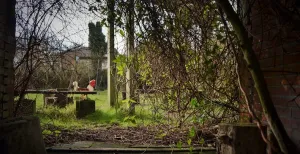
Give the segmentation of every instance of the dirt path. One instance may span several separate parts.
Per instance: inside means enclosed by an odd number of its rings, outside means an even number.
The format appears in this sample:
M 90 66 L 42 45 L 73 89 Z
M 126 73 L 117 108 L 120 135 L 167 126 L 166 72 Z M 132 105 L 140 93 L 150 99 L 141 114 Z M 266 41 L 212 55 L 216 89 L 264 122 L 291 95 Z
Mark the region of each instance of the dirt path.
M 215 147 L 215 139 L 214 135 L 217 130 L 215 129 L 207 129 L 203 128 L 195 131 L 194 136 L 195 137 L 191 137 L 190 129 L 186 128 L 178 129 L 170 129 L 165 126 L 159 126 L 127 127 L 127 128 L 116 126 L 107 127 L 99 128 L 91 130 L 86 129 L 72 130 L 66 130 L 57 128 L 53 127 L 47 127 L 49 133 L 43 134 L 46 147 L 50 147 L 54 145 L 59 144 L 73 143 L 79 141 L 95 141 L 108 143 L 113 144 L 122 144 L 130 146 L 141 146 L 145 145 L 158 146 L 167 145 L 165 146 L 174 145 L 178 145 L 180 142 L 182 146 L 187 145 L 188 140 L 190 139 L 193 146 L 198 146 Z

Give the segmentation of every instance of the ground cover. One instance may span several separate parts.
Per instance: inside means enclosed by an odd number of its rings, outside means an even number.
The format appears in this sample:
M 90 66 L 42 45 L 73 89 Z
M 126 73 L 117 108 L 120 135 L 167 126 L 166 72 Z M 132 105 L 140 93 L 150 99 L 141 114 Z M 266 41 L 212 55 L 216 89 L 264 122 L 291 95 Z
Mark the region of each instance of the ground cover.
M 107 102 L 107 91 L 101 91 L 96 95 L 89 95 L 88 98 L 96 101 L 96 112 L 81 119 L 76 119 L 75 112 L 76 108 L 75 104 L 71 104 L 64 108 L 60 108 L 49 106 L 46 108 L 43 107 L 43 96 L 39 94 L 31 94 L 26 96 L 27 98 L 36 100 L 37 108 L 36 114 L 40 119 L 44 140 L 47 147 L 59 144 L 70 143 L 78 141 L 98 141 L 108 143 L 116 144 L 158 146 L 164 145 L 169 146 L 171 145 L 176 146 L 209 146 L 214 147 L 215 139 L 214 134 L 216 129 L 200 129 L 202 126 L 190 124 L 180 128 L 172 125 L 168 125 L 168 122 L 162 118 L 161 119 L 153 117 L 151 109 L 143 104 L 136 106 L 136 111 L 134 116 L 129 116 L 127 111 L 125 110 L 127 107 L 125 102 L 119 109 L 111 108 Z M 74 98 L 80 96 L 74 94 Z
M 90 128 L 88 129 L 94 128 L 100 126 L 110 125 L 111 124 L 125 126 L 123 127 L 130 126 L 143 125 L 147 125 L 153 122 L 150 114 L 146 108 L 144 107 L 137 106 L 136 111 L 136 116 L 129 116 L 123 108 L 116 110 L 115 108 L 111 108 L 107 102 L 107 91 L 101 91 L 96 95 L 89 95 L 88 98 L 96 101 L 96 112 L 81 119 L 77 119 L 75 115 L 76 106 L 75 103 L 69 105 L 65 108 L 60 108 L 52 106 L 49 106 L 46 108 L 43 107 L 43 95 L 39 94 L 30 94 L 25 97 L 36 100 L 37 107 L 37 111 L 36 115 L 40 118 L 42 126 L 51 124 L 58 127 L 70 129 L 79 128 Z M 81 95 L 74 95 L 74 97 L 78 97 Z
M 214 129 L 201 128 L 199 127 L 195 130 L 193 136 L 189 127 L 181 128 L 171 128 L 166 125 L 146 126 L 126 127 L 122 127 L 114 125 L 107 127 L 100 127 L 93 129 L 79 129 L 75 130 L 69 129 L 63 129 L 50 125 L 45 128 L 47 128 L 47 132 L 44 131 L 44 140 L 47 147 L 59 144 L 73 143 L 77 141 L 92 141 L 103 142 L 113 144 L 119 144 L 129 146 L 145 146 L 149 147 L 154 146 L 160 146 L 185 147 L 189 146 L 192 147 L 215 147 L 215 136 L 213 135 L 218 130 Z

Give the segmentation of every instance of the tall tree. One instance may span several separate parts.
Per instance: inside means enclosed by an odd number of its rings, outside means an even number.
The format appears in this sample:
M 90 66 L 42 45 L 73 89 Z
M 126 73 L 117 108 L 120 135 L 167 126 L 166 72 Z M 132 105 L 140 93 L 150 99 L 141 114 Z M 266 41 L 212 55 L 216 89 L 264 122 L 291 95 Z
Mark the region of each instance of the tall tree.
M 105 41 L 105 36 L 102 32 L 102 27 L 100 23 L 101 22 L 96 22 L 96 26 L 94 23 L 90 22 L 88 25 L 89 29 L 89 46 L 93 54 L 102 55 L 104 55 L 106 53 L 107 45 Z
M 90 22 L 88 25 L 89 29 L 89 47 L 91 51 L 92 60 L 93 66 L 93 70 L 95 70 L 96 74 L 96 86 L 97 90 L 99 87 L 98 87 L 101 81 L 99 79 L 99 74 L 100 74 L 104 73 L 101 71 L 103 59 L 105 54 L 106 54 L 107 48 L 107 44 L 105 41 L 105 36 L 102 32 L 102 27 L 99 21 L 98 23 L 97 21 L 96 26 L 94 23 Z
M 116 67 L 114 63 L 113 62 L 115 59 L 114 40 L 114 32 L 115 16 L 115 12 L 114 14 L 115 8 L 115 1 L 113 0 L 107 0 L 108 16 L 108 22 L 109 26 L 108 31 L 108 42 L 107 46 L 108 58 L 108 72 L 107 70 L 108 76 L 108 104 L 109 102 L 110 106 L 114 106 L 115 105 L 117 100 L 116 99 Z

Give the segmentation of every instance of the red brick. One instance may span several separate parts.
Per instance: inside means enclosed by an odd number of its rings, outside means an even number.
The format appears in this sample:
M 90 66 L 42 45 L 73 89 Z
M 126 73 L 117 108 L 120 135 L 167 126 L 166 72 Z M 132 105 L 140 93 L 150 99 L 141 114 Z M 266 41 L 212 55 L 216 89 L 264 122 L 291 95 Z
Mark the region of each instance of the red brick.
M 286 97 L 285 96 L 281 97 L 276 96 L 272 95 L 271 95 L 273 103 L 274 103 L 274 105 L 285 107 L 293 107 L 297 106 L 296 104 L 297 102 L 300 106 L 300 98 L 296 98 L 296 96 Z
M 298 129 L 293 129 L 292 132 L 291 136 L 290 136 L 292 140 L 293 141 L 299 143 L 300 137 L 299 139 L 300 135 L 300 130 Z
M 300 51 L 300 45 L 299 40 L 296 40 L 291 42 L 285 43 L 283 45 L 283 49 L 284 49 L 286 53 L 296 53 Z
M 300 87 L 298 86 L 293 86 L 293 88 L 292 88 L 289 86 L 268 86 L 269 91 L 271 95 L 284 96 L 297 96 L 300 92 Z
M 281 66 L 283 65 L 294 64 L 298 64 L 300 66 L 299 59 L 300 61 L 300 54 L 298 53 L 296 54 L 288 54 L 271 56 L 273 57 L 269 56 L 268 58 L 260 59 L 260 64 L 262 68 L 275 67 Z
M 282 122 L 287 132 L 294 142 L 300 147 L 300 110 L 297 106 L 297 102 L 300 106 L 300 98 L 295 97 L 300 93 L 300 78 L 298 75 L 300 72 L 300 31 L 297 32 L 292 29 L 294 24 L 285 23 L 283 26 L 279 24 L 276 17 L 274 19 L 274 10 L 270 9 L 271 1 L 264 0 L 260 1 L 256 1 L 251 11 L 251 24 L 249 31 L 253 37 L 253 48 L 259 60 L 262 69 L 274 104 Z M 258 96 L 254 93 L 254 101 L 259 102 Z M 294 91 L 288 84 L 292 84 L 296 91 Z M 291 6 L 294 4 L 289 4 L 287 5 Z
M 277 47 L 279 42 L 279 40 L 277 39 L 275 39 L 271 41 L 269 40 L 262 40 L 261 42 L 257 42 L 257 44 L 253 44 L 253 50 L 256 52 L 262 52 L 264 50 Z M 254 43 L 256 43 L 255 41 Z
M 300 106 L 300 97 L 295 96 L 293 97 L 292 97 L 290 102 L 288 103 L 289 107 L 296 107 Z
M 300 108 L 296 107 L 295 107 L 293 108 L 292 109 L 292 118 L 296 119 L 300 119 Z M 300 128 L 300 127 L 299 126 L 299 128 Z
M 269 48 L 265 48 L 261 49 L 261 48 L 258 44 L 254 44 L 254 49 L 258 49 L 263 51 L 260 51 L 264 53 L 264 56 L 260 57 L 261 58 L 268 58 L 280 55 L 298 54 L 299 54 L 300 49 L 299 44 L 299 39 L 295 39 L 297 40 L 289 41 L 283 40 L 283 42 L 277 40 L 278 45 L 273 43 L 273 45 L 269 41 Z
M 265 77 L 265 82 L 266 80 L 267 85 L 272 86 L 278 86 L 295 85 L 300 85 L 300 76 L 298 75 L 282 75 L 278 76 L 270 77 Z
M 279 106 L 275 106 L 277 113 L 280 117 L 291 117 L 291 109 L 289 107 Z
M 256 41 L 252 42 L 255 44 L 255 42 L 264 42 L 262 41 L 270 42 L 275 45 L 279 45 L 280 44 L 276 44 L 274 43 L 276 39 L 281 38 L 281 34 L 280 36 L 281 32 L 280 29 L 276 27 L 275 28 L 273 24 L 273 27 L 268 29 L 269 30 L 264 29 L 263 33 L 261 33 L 257 35 L 252 39 Z M 280 40 L 282 39 L 278 39 Z
M 282 123 L 283 124 L 285 129 L 287 130 L 291 130 L 292 128 L 292 122 L 291 118 L 284 117 L 280 117 L 280 119 Z
M 279 25 L 278 25 L 276 20 L 272 19 L 271 20 L 270 16 L 266 15 L 259 15 L 255 17 L 250 17 L 250 21 L 252 18 L 251 25 L 251 30 L 249 31 L 254 38 L 256 38 L 264 32 L 266 32 L 273 29 L 278 29 Z M 262 25 L 261 23 L 263 19 L 260 18 L 269 18 L 267 21 L 265 21 Z
M 288 101 L 284 99 L 280 98 L 276 98 L 272 97 L 273 104 L 276 106 L 283 106 L 288 107 Z
M 292 119 L 291 122 L 292 126 L 291 124 L 292 128 L 293 129 L 297 129 L 297 127 L 300 131 L 300 119 Z
M 264 77 L 276 77 L 284 74 L 285 75 L 291 75 L 289 74 L 276 71 L 269 71 L 265 70 L 267 71 L 263 71 Z
M 293 106 L 296 107 L 296 106 L 299 107 L 300 105 L 300 97 L 295 97 L 293 102 Z
M 286 131 L 289 137 L 292 136 L 292 130 L 294 129 L 286 129 Z
M 298 64 L 288 64 L 275 67 L 263 68 L 262 69 L 263 73 L 264 72 L 265 77 L 268 77 L 276 75 L 278 75 L 276 76 L 281 75 L 296 74 L 300 73 L 300 63 L 296 63 Z M 268 75 L 267 73 L 270 73 L 271 71 L 272 75 Z
M 300 36 L 300 32 L 299 31 L 289 30 L 288 34 L 286 36 L 282 36 L 283 38 L 281 39 L 285 42 L 283 43 L 288 43 L 293 42 L 298 40 L 299 42 Z
M 259 58 L 260 62 L 264 60 L 269 58 L 273 58 L 279 56 L 285 55 L 284 53 L 284 49 L 283 51 L 282 47 L 272 47 L 274 48 L 270 48 L 262 50 L 262 54 L 263 53 Z

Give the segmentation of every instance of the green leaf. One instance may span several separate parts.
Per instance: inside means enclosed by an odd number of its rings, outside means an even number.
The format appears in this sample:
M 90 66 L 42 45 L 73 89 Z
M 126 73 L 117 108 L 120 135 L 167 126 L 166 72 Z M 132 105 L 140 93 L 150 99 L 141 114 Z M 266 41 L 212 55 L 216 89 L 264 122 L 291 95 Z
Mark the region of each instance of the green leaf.
M 129 103 L 130 99 L 124 99 L 126 100 L 122 100 L 121 103 L 124 104 L 122 103 L 126 104 L 124 103 Z
M 122 120 L 125 122 L 132 122 L 130 123 L 136 124 L 136 122 L 135 115 L 133 116 L 127 116 Z
M 205 142 L 204 138 L 201 138 L 199 142 L 200 145 L 203 145 Z
M 136 101 L 132 99 L 129 99 L 129 103 L 136 103 Z
M 192 145 L 190 148 L 189 146 L 189 150 L 191 154 L 193 150 L 193 149 Z
M 46 129 L 47 130 L 43 130 L 42 134 L 45 135 L 49 135 L 53 133 L 51 131 Z
M 142 38 L 144 36 L 140 33 L 138 33 L 136 34 L 137 38 Z
M 124 122 L 128 120 L 129 117 L 128 116 L 123 119 Z
M 182 141 L 180 140 L 181 141 L 177 142 L 176 146 L 178 147 L 176 148 L 182 149 Z
M 157 138 L 161 139 L 165 137 L 167 134 L 166 133 L 162 133 L 158 135 Z
M 103 26 L 107 26 L 106 22 L 106 18 L 105 18 L 101 20 L 100 25 Z
M 191 104 L 193 107 L 197 107 L 198 106 L 197 99 L 196 98 L 192 98 L 191 103 Z
M 125 37 L 125 34 L 123 30 L 120 30 L 119 32 L 122 37 Z
M 192 127 L 189 132 L 189 137 L 193 138 L 194 136 L 195 138 L 195 133 L 196 135 L 194 127 Z
M 191 145 L 192 141 L 191 139 L 188 139 L 187 142 L 188 145 Z

